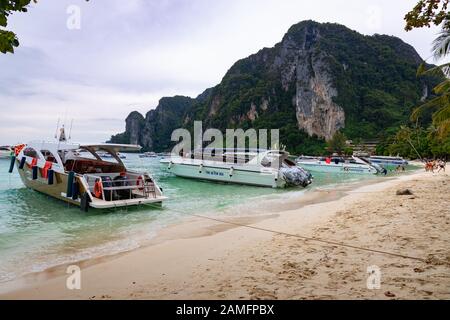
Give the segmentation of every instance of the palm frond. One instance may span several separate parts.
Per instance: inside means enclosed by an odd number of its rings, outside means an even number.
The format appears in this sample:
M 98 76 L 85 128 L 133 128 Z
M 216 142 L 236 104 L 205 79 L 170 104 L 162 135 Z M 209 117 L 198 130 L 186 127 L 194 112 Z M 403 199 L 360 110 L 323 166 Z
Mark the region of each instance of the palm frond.
M 443 105 L 447 105 L 448 99 L 447 95 L 443 95 L 434 98 L 431 100 L 415 108 L 411 116 L 411 120 L 413 121 L 417 121 L 420 116 L 425 110 L 433 108 L 437 108 Z
M 450 31 L 449 29 L 444 27 L 437 38 L 433 41 L 432 49 L 434 57 L 437 60 L 449 54 L 450 52 Z M 444 26 L 446 25 L 445 23 Z
M 426 67 L 424 61 L 419 67 L 417 71 L 417 75 L 418 77 L 426 75 L 442 76 L 442 74 L 448 76 L 449 73 L 450 63 L 446 63 L 438 66 L 433 67 L 427 70 L 425 69 Z
M 433 91 L 437 94 L 446 94 L 450 93 L 450 79 L 447 79 L 445 80 L 437 85 L 437 86 L 433 88 Z
M 433 119 L 433 124 L 437 126 L 439 126 L 450 118 L 450 104 L 446 104 L 448 105 L 444 106 L 434 113 L 432 117 Z
M 446 139 L 450 137 L 450 118 L 442 122 L 437 129 L 437 135 L 438 137 L 441 141 Z

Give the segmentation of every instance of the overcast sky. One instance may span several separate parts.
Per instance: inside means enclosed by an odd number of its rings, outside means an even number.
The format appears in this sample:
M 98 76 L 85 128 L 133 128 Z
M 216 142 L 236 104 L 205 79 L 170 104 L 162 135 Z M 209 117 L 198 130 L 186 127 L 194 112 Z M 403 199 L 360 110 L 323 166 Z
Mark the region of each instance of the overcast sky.
M 54 134 L 58 118 L 66 119 L 67 127 L 74 118 L 73 139 L 82 142 L 106 141 L 110 135 L 124 130 L 124 119 L 133 109 L 145 113 L 156 106 L 160 97 L 178 94 L 195 97 L 204 90 L 217 84 L 235 61 L 279 42 L 290 26 L 300 21 L 310 19 L 322 22 L 337 22 L 364 34 L 380 33 L 398 36 L 415 47 L 424 59 L 430 57 L 430 45 L 438 30 L 434 28 L 404 32 L 403 16 L 413 7 L 417 0 L 221 0 L 90 0 L 41 0 L 31 6 L 28 13 L 14 14 L 10 19 L 8 28 L 18 33 L 21 45 L 13 56 L 0 54 L 0 144 L 8 144 L 36 139 L 50 139 Z M 78 5 L 81 18 L 78 29 L 76 9 Z

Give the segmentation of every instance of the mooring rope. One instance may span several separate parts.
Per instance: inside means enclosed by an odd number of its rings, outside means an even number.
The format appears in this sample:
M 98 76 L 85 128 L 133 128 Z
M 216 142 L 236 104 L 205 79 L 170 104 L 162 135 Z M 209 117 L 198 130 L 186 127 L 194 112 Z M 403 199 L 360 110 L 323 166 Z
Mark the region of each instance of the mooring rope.
M 238 223 L 217 218 L 210 217 L 196 214 L 189 214 L 189 216 L 195 217 L 232 225 L 270 233 L 274 234 L 283 235 L 290 237 L 301 239 L 306 241 L 310 241 L 328 245 L 348 248 L 363 251 L 380 254 L 398 257 L 399 258 L 408 259 L 422 262 L 427 263 L 426 259 L 397 253 L 374 249 L 367 248 L 338 242 L 319 238 L 311 237 L 280 231 L 259 227 L 252 225 Z M 182 213 L 184 216 L 186 213 L 176 210 L 170 209 L 174 212 Z M 146 204 L 153 207 L 157 208 L 155 205 L 151 204 Z

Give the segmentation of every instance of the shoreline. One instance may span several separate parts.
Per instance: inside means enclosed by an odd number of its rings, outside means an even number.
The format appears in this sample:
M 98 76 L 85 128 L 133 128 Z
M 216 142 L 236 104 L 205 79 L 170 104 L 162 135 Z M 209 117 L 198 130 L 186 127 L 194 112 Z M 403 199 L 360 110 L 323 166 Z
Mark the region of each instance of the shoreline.
M 211 217 L 207 220 L 199 218 L 164 228 L 150 244 L 134 250 L 110 256 L 91 259 L 78 263 L 82 270 L 82 290 L 69 291 L 65 288 L 66 276 L 63 265 L 39 273 L 27 275 L 16 281 L 1 284 L 3 293 L 0 297 L 4 299 L 164 299 L 257 299 L 286 298 L 281 292 L 283 288 L 276 290 L 267 290 L 258 287 L 275 287 L 279 286 L 272 278 L 267 284 L 266 273 L 283 274 L 288 268 L 287 277 L 296 277 L 298 267 L 295 262 L 274 268 L 272 263 L 265 260 L 272 255 L 278 255 L 278 250 L 288 256 L 293 242 L 303 241 L 279 233 L 307 235 L 312 236 L 312 231 L 324 229 L 324 225 L 338 218 L 341 211 L 349 210 L 360 201 L 373 197 L 375 193 L 384 193 L 391 188 L 413 181 L 429 181 L 431 176 L 436 179 L 448 179 L 448 174 L 433 175 L 421 172 L 394 177 L 388 180 L 373 180 L 366 183 L 356 182 L 357 186 L 347 186 L 347 190 L 322 191 L 317 189 L 307 193 L 301 201 L 296 199 L 284 206 L 281 212 L 266 213 L 261 216 L 242 217 L 225 217 L 230 223 Z M 320 249 L 313 252 L 304 252 L 307 261 L 319 261 Z M 308 267 L 309 272 L 302 271 L 302 279 L 308 280 L 308 273 L 311 278 L 318 276 L 318 272 Z M 325 298 L 329 295 L 316 290 L 314 297 Z M 250 272 L 242 271 L 252 269 L 252 265 L 258 265 L 263 269 Z M 338 238 L 337 241 L 353 244 L 352 239 Z M 257 284 L 257 288 L 245 289 L 248 282 Z M 243 264 L 243 270 L 232 271 L 233 266 Z M 288 237 L 289 241 L 280 242 L 279 237 Z M 321 245 L 307 243 L 313 248 Z M 203 274 L 213 274 L 206 279 Z M 356 252 L 355 256 L 368 253 Z M 336 230 L 329 229 L 336 235 Z M 272 230 L 276 232 L 268 232 L 263 230 Z M 391 251 L 397 249 L 392 245 Z M 308 298 L 308 294 L 301 297 Z

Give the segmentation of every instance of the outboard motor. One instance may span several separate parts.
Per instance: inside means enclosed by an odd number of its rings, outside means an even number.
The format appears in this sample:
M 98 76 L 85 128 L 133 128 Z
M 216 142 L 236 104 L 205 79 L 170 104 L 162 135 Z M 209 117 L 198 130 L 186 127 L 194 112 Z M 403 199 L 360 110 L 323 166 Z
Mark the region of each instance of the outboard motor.
M 280 168 L 280 171 L 283 175 L 286 182 L 288 186 L 301 186 L 306 187 L 310 184 L 312 183 L 312 175 L 304 169 L 297 166 L 292 166 L 294 167 L 284 167 Z

